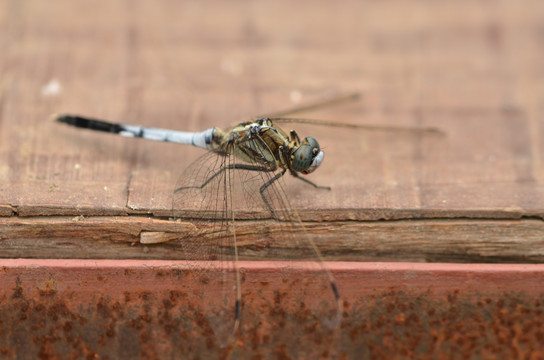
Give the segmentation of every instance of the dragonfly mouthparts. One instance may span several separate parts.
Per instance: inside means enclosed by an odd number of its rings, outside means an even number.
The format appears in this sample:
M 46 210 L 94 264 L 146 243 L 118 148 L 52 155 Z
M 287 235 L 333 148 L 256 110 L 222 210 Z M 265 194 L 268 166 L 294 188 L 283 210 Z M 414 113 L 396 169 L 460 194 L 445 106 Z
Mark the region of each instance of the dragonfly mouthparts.
M 319 151 L 319 153 L 313 159 L 311 164 L 306 171 L 302 172 L 305 174 L 308 174 L 316 170 L 322 162 L 324 157 L 324 155 L 323 151 Z

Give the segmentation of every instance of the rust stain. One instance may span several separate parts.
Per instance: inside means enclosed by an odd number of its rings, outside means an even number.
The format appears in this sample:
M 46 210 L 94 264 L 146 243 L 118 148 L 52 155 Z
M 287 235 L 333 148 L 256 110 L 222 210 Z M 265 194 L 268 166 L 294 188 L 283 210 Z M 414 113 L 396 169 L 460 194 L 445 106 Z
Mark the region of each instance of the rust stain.
M 148 266 L 133 267 L 127 272 L 121 266 L 117 268 L 56 269 L 49 267 L 12 267 L 1 280 L 0 299 L 0 356 L 7 359 L 26 358 L 54 359 L 59 358 L 111 359 L 116 358 L 173 358 L 190 353 L 196 358 L 354 358 L 360 356 L 373 359 L 388 358 L 393 354 L 402 357 L 435 358 L 454 353 L 461 357 L 506 358 L 542 358 L 541 345 L 544 341 L 544 293 L 505 289 L 492 292 L 469 291 L 454 284 L 436 291 L 436 284 L 420 285 L 419 276 L 408 277 L 403 273 L 375 274 L 378 281 L 392 284 L 394 279 L 411 283 L 369 288 L 364 286 L 372 281 L 370 272 L 354 278 L 352 273 L 336 273 L 344 297 L 343 321 L 338 329 L 329 329 L 316 318 L 303 299 L 293 299 L 293 293 L 306 282 L 290 271 L 291 278 L 271 277 L 269 273 L 247 268 L 243 299 L 242 321 L 236 341 L 225 348 L 219 346 L 198 294 L 214 284 L 200 281 L 194 272 L 189 276 L 179 276 L 193 270 L 170 267 L 152 268 Z M 357 284 L 353 279 L 366 279 Z M 192 279 L 185 283 L 179 279 Z

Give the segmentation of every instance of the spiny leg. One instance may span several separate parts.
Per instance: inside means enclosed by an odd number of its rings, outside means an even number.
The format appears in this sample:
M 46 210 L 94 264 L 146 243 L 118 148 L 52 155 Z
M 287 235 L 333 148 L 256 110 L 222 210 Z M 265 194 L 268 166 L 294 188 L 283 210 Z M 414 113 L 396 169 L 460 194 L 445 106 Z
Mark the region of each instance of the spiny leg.
M 265 172 L 269 172 L 277 170 L 263 167 L 243 164 L 230 164 L 227 166 L 223 167 L 209 178 L 205 182 L 199 186 L 192 186 L 180 187 L 174 190 L 174 194 L 186 189 L 202 189 L 223 172 L 230 169 L 236 169 L 252 171 Z M 260 194 L 263 201 L 266 205 L 275 218 L 277 218 L 276 214 L 267 198 L 264 193 L 264 192 L 271 184 L 285 174 L 285 170 L 277 174 L 260 187 Z M 312 183 L 314 186 L 316 185 Z
M 223 172 L 227 170 L 233 169 L 237 169 L 253 171 L 268 172 L 274 171 L 276 169 L 269 169 L 264 167 L 256 166 L 241 164 L 230 164 L 227 166 L 223 167 L 209 178 L 205 182 L 198 186 L 188 186 L 176 188 L 174 191 L 174 194 L 180 191 L 187 189 L 202 189 Z
M 286 173 L 284 169 L 283 171 L 277 174 L 276 175 L 261 186 L 260 191 L 261 197 L 272 214 L 274 218 L 279 219 L 276 214 L 265 195 L 264 196 L 264 191 L 271 185 Z
M 331 190 L 331 188 L 330 186 L 326 186 L 318 185 L 311 181 L 307 179 L 300 176 L 299 175 L 299 174 L 293 171 L 290 173 L 296 178 L 316 188 L 320 189 Z
M 291 130 L 290 133 L 291 141 L 295 140 L 297 144 L 300 144 L 301 143 L 300 138 L 295 130 Z

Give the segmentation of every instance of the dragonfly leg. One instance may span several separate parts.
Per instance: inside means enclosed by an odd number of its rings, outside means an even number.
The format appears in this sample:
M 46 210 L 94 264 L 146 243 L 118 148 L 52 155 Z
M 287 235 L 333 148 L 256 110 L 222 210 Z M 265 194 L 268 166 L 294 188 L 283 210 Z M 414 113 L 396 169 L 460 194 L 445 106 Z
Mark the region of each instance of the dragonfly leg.
M 268 208 L 272 214 L 274 218 L 279 219 L 276 213 L 269 202 L 264 193 L 265 190 L 271 185 L 285 174 L 285 170 L 283 170 L 283 171 L 277 174 L 260 187 L 260 191 L 261 197 Z
M 296 131 L 295 130 L 291 130 L 290 133 L 291 141 L 295 140 L 297 144 L 301 144 L 299 143 L 301 142 L 299 137 Z
M 178 192 L 186 189 L 195 188 L 202 189 L 218 176 L 227 170 L 233 169 L 235 170 L 237 169 L 253 171 L 269 172 L 277 170 L 274 168 L 269 168 L 258 166 L 249 165 L 243 164 L 231 164 L 222 168 L 211 176 L 199 186 L 189 186 L 176 188 L 174 191 L 174 194 Z
M 311 181 L 307 179 L 300 176 L 299 175 L 299 174 L 293 171 L 290 173 L 296 178 L 316 188 L 321 189 L 331 190 L 331 188 L 330 186 L 326 186 L 318 185 Z

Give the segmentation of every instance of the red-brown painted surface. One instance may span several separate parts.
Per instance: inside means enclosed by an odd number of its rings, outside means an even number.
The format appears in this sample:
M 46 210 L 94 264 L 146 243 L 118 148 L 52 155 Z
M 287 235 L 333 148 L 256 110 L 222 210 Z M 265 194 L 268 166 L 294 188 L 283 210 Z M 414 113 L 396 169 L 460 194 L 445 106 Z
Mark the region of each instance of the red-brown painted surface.
M 301 289 L 305 274 L 297 269 L 297 263 L 290 263 L 291 274 L 279 273 L 277 264 L 266 262 L 242 262 L 243 296 L 242 321 L 236 341 L 225 349 L 218 346 L 213 330 L 202 308 L 202 293 L 214 291 L 211 284 L 196 281 L 194 270 L 181 261 L 95 260 L 21 260 L 1 260 L 0 293 L 0 353 L 2 358 L 87 358 L 91 359 L 140 358 L 205 358 L 223 356 L 234 358 L 374 358 L 405 357 L 434 358 L 490 357 L 538 359 L 544 357 L 544 265 L 494 265 L 382 263 L 328 263 L 336 278 L 344 304 L 343 321 L 338 329 L 325 328 L 302 304 L 322 294 L 305 294 Z

